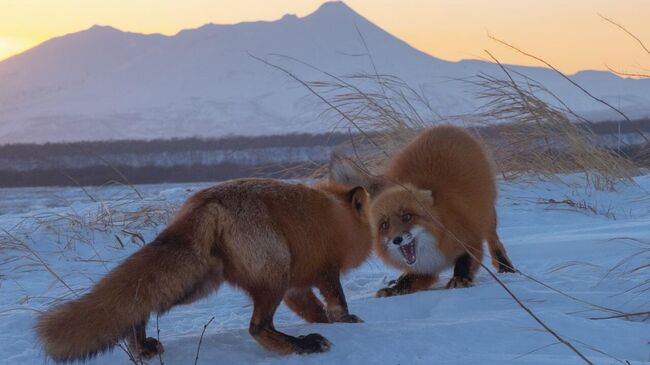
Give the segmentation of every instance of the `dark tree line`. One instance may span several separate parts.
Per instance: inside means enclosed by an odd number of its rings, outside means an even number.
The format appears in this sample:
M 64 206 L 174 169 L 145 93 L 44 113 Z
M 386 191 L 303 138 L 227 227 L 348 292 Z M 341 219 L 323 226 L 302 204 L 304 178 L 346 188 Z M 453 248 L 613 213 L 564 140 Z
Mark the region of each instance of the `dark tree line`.
M 212 164 L 189 163 L 166 166 L 143 166 L 137 167 L 121 164 L 119 158 L 113 165 L 96 157 L 106 154 L 130 155 L 147 154 L 166 154 L 190 151 L 216 151 L 225 150 L 242 151 L 260 148 L 289 147 L 336 146 L 350 141 L 351 136 L 343 133 L 313 135 L 309 134 L 297 134 L 257 137 L 230 137 L 215 139 L 190 138 L 146 141 L 142 140 L 37 144 L 17 144 L 0 146 L 0 158 L 10 166 L 0 166 L 0 187 L 100 185 L 113 181 L 126 184 L 220 181 L 235 178 L 251 176 L 289 178 L 309 175 L 310 169 L 296 169 L 306 166 L 304 162 L 294 161 L 289 163 L 254 166 L 229 161 Z M 66 156 L 85 156 L 97 163 L 87 166 L 81 167 L 51 166 L 24 171 L 13 170 L 10 165 L 46 158 L 50 160 Z M 647 146 L 632 146 L 624 148 L 623 154 L 642 165 L 650 165 L 650 153 Z M 619 122 L 604 122 L 583 126 L 600 135 L 616 135 L 619 131 Z M 650 119 L 620 123 L 621 133 L 650 132 Z M 489 127 L 480 127 L 476 132 L 485 137 L 498 138 L 496 129 Z M 330 156 L 323 156 L 324 161 Z M 362 143 L 355 147 L 361 147 Z
M 0 171 L 0 187 L 70 186 L 82 186 L 101 185 L 111 182 L 115 182 L 123 184 L 138 184 L 221 181 L 243 177 L 256 177 L 291 178 L 302 177 L 309 173 L 310 168 L 302 163 L 280 164 L 272 164 L 252 167 L 229 163 L 222 163 L 214 165 L 204 165 L 157 167 L 152 166 L 137 168 L 126 166 L 98 166 L 76 169 L 59 169 L 39 170 L 23 172 L 7 171 Z
M 348 139 L 349 135 L 342 133 L 334 133 L 330 134 L 294 134 L 250 137 L 244 136 L 238 136 L 219 138 L 180 138 L 149 140 L 90 141 L 83 142 L 33 144 L 14 144 L 0 145 L 0 158 L 15 159 L 37 158 L 43 156 L 51 157 L 56 156 L 84 154 L 92 153 L 97 155 L 118 153 L 131 154 L 161 153 L 193 151 L 234 150 L 243 150 L 260 148 L 283 147 L 297 147 L 327 145 L 336 145 Z

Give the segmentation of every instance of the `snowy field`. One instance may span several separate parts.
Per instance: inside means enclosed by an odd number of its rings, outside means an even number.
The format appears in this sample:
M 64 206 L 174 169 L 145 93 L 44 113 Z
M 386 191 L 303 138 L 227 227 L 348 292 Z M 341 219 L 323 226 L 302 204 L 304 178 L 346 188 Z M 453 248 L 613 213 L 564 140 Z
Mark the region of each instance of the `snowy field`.
M 366 321 L 362 324 L 307 325 L 282 305 L 276 316 L 276 327 L 292 335 L 320 332 L 334 344 L 325 354 L 283 357 L 264 351 L 247 333 L 252 306 L 244 293 L 225 285 L 217 294 L 189 306 L 177 307 L 159 320 L 160 338 L 166 350 L 162 357 L 163 364 L 193 364 L 204 325 L 214 316 L 203 337 L 197 364 L 578 364 L 585 363 L 532 320 L 483 269 L 479 273 L 474 288 L 442 290 L 451 273 L 447 272 L 434 290 L 406 296 L 376 299 L 373 293 L 398 275 L 374 258 L 344 277 L 344 286 L 351 311 Z M 498 274 L 511 290 L 549 326 L 576 347 L 595 364 L 641 364 L 650 362 L 650 320 L 646 317 L 591 319 L 617 315 L 597 305 L 626 313 L 650 311 L 650 174 L 636 178 L 637 185 L 621 186 L 618 192 L 587 193 L 574 176 L 575 187 L 548 183 L 502 183 L 498 209 L 501 237 L 516 268 L 566 295 L 560 293 L 517 274 Z M 50 364 L 31 331 L 36 314 L 60 298 L 73 298 L 72 290 L 80 293 L 143 243 L 153 238 L 173 211 L 190 193 L 206 184 L 137 186 L 142 199 L 129 187 L 90 188 L 85 192 L 77 188 L 0 189 L 0 364 Z M 118 348 L 89 362 L 93 364 L 127 364 L 129 358 Z M 156 317 L 149 324 L 149 335 L 156 336 Z M 159 364 L 157 357 L 149 364 Z

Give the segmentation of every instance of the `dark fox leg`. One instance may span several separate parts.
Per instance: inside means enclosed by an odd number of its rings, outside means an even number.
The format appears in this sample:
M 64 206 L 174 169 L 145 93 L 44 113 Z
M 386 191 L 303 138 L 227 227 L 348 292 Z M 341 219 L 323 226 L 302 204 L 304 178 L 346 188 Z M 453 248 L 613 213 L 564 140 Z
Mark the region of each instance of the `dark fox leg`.
M 438 279 L 437 275 L 433 274 L 429 275 L 425 274 L 404 273 L 393 284 L 388 287 L 381 289 L 376 293 L 376 297 L 385 297 L 408 294 L 423 290 L 429 289 Z
M 249 332 L 261 346 L 269 350 L 282 354 L 299 353 L 297 354 L 315 353 L 327 351 L 331 345 L 329 341 L 319 334 L 313 333 L 305 336 L 293 337 L 278 331 L 274 328 L 273 319 L 274 313 L 281 302 L 284 295 L 284 292 L 274 292 L 269 288 L 261 288 L 255 293 L 251 292 L 254 308 L 249 328 Z
M 312 323 L 328 323 L 329 321 L 324 307 L 321 301 L 318 299 L 310 288 L 293 288 L 288 290 L 284 297 L 284 301 L 287 306 L 306 321 Z
M 144 360 L 148 360 L 155 356 L 164 352 L 164 349 L 161 343 L 156 339 L 150 337 L 146 338 L 146 321 L 133 326 L 126 335 L 127 346 L 130 353 L 135 359 Z
M 467 253 L 462 254 L 459 258 L 456 259 L 453 276 L 447 284 L 445 288 L 464 288 L 472 286 L 474 277 L 476 273 L 481 267 L 481 261 L 483 257 L 483 248 L 480 244 L 480 249 L 476 250 L 471 248 L 474 258 Z
M 318 287 L 327 304 L 326 313 L 330 322 L 335 322 L 358 323 L 363 322 L 358 316 L 348 313 L 348 308 L 343 289 L 340 282 L 339 271 L 337 270 L 331 270 L 333 271 L 325 275 L 323 280 L 319 283 Z

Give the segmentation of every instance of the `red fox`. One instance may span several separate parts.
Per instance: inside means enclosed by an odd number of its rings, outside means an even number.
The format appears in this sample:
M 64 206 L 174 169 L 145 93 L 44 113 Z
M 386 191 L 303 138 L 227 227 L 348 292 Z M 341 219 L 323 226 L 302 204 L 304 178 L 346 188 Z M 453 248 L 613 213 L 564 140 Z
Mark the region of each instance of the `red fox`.
M 391 159 L 383 176 L 377 177 L 367 174 L 350 160 L 335 157 L 330 166 L 330 180 L 356 184 L 366 187 L 372 196 L 371 219 L 375 233 L 374 247 L 377 254 L 388 264 L 404 271 L 403 275 L 388 287 L 377 291 L 378 297 L 406 294 L 430 288 L 437 280 L 439 272 L 454 264 L 454 274 L 446 288 L 467 287 L 471 285 L 483 255 L 483 241 L 487 240 L 494 266 L 500 272 L 515 272 L 496 231 L 497 221 L 495 206 L 497 191 L 492 165 L 480 143 L 463 129 L 450 126 L 440 126 L 426 129 Z
M 227 182 L 198 192 L 189 198 L 168 226 L 150 243 L 128 258 L 109 273 L 82 297 L 49 310 L 38 318 L 36 330 L 47 354 L 57 361 L 84 360 L 110 348 L 124 337 L 135 358 L 148 359 L 164 350 L 156 339 L 146 337 L 145 327 L 151 312 L 164 313 L 176 305 L 195 301 L 217 290 L 225 280 L 249 293 L 253 303 L 253 312 L 248 332 L 266 349 L 282 354 L 323 352 L 329 349 L 330 341 L 316 333 L 295 337 L 276 331 L 273 322 L 274 313 L 282 301 L 308 322 L 361 322 L 358 317 L 349 313 L 339 277 L 340 273 L 360 265 L 370 253 L 373 239 L 369 219 L 369 195 L 362 187 L 350 188 L 339 184 L 325 183 L 312 188 L 268 179 L 241 179 Z M 313 294 L 312 287 L 318 287 L 325 300 L 326 306 Z

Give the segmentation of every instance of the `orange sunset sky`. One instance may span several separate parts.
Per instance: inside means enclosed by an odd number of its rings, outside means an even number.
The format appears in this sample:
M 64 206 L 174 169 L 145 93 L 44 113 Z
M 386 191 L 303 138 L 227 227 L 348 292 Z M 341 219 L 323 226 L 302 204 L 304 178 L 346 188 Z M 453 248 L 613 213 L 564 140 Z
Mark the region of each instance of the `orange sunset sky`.
M 484 57 L 483 49 L 492 50 L 503 62 L 532 65 L 538 64 L 499 45 L 487 37 L 488 32 L 544 58 L 562 70 L 571 73 L 581 69 L 605 69 L 607 65 L 619 70 L 631 72 L 650 68 L 650 55 L 644 53 L 640 46 L 622 32 L 599 17 L 599 13 L 611 18 L 624 25 L 640 38 L 650 45 L 650 0 L 417 0 L 390 1 L 386 0 L 347 0 L 348 5 L 376 24 L 419 49 L 437 57 L 449 60 Z M 303 16 L 313 12 L 324 1 L 300 0 L 239 0 L 235 1 L 203 0 L 0 0 L 0 60 L 28 49 L 50 38 L 85 29 L 95 24 L 110 25 L 126 31 L 172 35 L 185 28 L 194 28 L 209 22 L 226 24 L 247 21 L 277 19 L 287 13 Z

